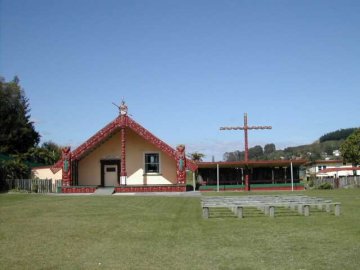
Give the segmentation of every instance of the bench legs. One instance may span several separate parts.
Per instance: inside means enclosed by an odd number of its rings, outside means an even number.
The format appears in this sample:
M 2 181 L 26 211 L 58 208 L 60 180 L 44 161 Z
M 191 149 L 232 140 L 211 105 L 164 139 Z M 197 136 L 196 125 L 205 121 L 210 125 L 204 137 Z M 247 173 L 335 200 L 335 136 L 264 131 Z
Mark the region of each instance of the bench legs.
M 273 206 L 269 206 L 269 213 L 270 217 L 273 217 L 271 218 L 275 217 L 275 207 Z
M 237 207 L 237 209 L 236 213 L 238 218 L 243 218 L 244 217 L 243 214 L 243 207 Z
M 304 216 L 309 216 L 310 214 L 310 206 L 308 205 L 304 205 L 303 209 L 304 207 Z
M 203 218 L 207 218 L 205 219 L 209 218 L 209 208 L 207 207 L 203 207 Z
M 335 204 L 335 216 L 340 216 L 340 204 Z
M 303 213 L 303 205 L 299 204 L 298 207 L 298 212 L 301 216 Z
M 265 215 L 269 215 L 270 207 L 269 206 L 265 206 L 264 209 L 264 213 Z
M 300 215 L 309 216 L 310 214 L 310 205 L 306 205 L 300 204 L 298 206 L 298 212 Z M 271 218 L 275 217 L 275 207 L 273 206 L 266 206 L 268 205 L 264 206 L 264 211 L 265 215 L 269 215 Z M 238 206 L 235 208 L 233 208 L 235 215 L 239 218 L 244 218 L 243 208 L 242 206 Z M 334 206 L 334 212 L 335 216 L 340 216 L 341 211 L 341 207 L 340 203 L 335 203 Z M 203 210 L 203 218 L 209 218 L 209 207 L 203 207 L 202 212 Z M 331 207 L 330 203 L 325 205 L 326 209 L 326 212 L 331 212 Z

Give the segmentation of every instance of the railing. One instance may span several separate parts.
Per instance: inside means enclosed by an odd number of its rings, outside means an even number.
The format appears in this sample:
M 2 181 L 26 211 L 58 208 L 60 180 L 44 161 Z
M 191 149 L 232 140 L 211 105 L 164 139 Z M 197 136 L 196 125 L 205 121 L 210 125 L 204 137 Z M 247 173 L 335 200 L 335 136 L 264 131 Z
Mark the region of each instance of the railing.
M 7 179 L 6 182 L 9 190 L 14 190 L 31 192 L 36 193 L 52 193 L 61 192 L 62 180 L 57 180 L 53 181 L 50 179 Z

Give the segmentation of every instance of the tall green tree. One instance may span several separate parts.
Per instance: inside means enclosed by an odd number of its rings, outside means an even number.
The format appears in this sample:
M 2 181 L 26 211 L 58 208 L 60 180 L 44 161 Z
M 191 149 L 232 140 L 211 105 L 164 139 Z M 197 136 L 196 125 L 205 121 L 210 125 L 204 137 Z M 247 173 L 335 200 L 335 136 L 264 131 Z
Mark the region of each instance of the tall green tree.
M 34 147 L 38 144 L 40 137 L 39 133 L 35 130 L 33 122 L 30 119 L 30 113 L 29 102 L 19 84 L 19 80 L 16 76 L 11 82 L 6 82 L 4 78 L 0 77 L 0 152 L 8 154 L 16 154 L 25 153 L 32 147 Z
M 344 162 L 348 162 L 352 164 L 354 166 L 356 166 L 360 164 L 360 129 L 357 129 L 348 137 L 340 147 L 340 151 L 343 158 Z

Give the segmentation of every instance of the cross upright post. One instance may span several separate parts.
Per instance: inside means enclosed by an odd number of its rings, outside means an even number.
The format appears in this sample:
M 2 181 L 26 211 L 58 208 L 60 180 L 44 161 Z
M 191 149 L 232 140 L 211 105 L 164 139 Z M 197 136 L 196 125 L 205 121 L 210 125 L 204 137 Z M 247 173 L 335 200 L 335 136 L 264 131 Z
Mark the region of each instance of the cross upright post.
M 270 126 L 248 126 L 247 115 L 247 113 L 244 113 L 244 126 L 226 127 L 220 127 L 220 130 L 244 130 L 244 137 L 245 153 L 244 157 L 246 165 L 248 165 L 248 151 L 249 153 L 248 144 L 248 130 L 257 129 L 272 129 L 272 127 Z M 249 174 L 247 167 L 245 170 L 245 189 L 246 191 L 250 191 Z

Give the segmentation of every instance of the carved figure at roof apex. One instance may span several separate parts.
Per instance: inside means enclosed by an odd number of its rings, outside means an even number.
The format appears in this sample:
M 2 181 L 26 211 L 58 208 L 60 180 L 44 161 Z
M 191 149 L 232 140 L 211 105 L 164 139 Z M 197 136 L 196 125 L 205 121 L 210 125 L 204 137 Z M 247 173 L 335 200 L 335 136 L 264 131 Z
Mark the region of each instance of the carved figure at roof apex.
M 127 115 L 128 111 L 128 109 L 127 105 L 126 105 L 124 100 L 123 99 L 119 108 L 120 110 L 120 115 Z

